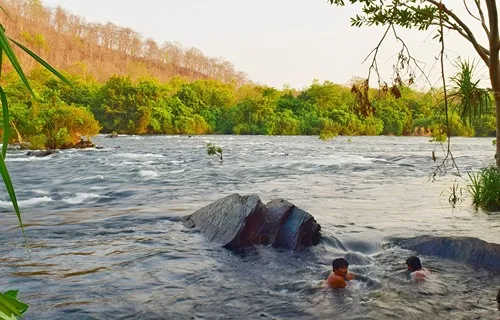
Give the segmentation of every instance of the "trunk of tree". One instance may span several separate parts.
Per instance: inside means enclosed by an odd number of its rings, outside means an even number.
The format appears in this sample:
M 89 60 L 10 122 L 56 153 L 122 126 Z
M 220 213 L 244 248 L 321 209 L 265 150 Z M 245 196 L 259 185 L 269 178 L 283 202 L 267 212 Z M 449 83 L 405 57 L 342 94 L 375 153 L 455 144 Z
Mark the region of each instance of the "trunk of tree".
M 489 40 L 490 54 L 489 65 L 490 79 L 494 95 L 496 118 L 496 151 L 495 158 L 497 167 L 500 168 L 500 67 L 499 52 L 500 48 L 499 27 L 499 20 L 497 8 L 495 0 L 486 0 L 486 4 L 488 11 L 488 17 L 490 28 Z
M 490 76 L 493 92 L 494 90 L 494 96 L 496 115 L 496 152 L 495 157 L 496 161 L 496 165 L 500 168 L 500 68 L 498 59 L 498 52 L 495 56 L 494 54 L 491 55 L 492 59 L 491 58 L 492 63 L 490 67 Z M 493 62 L 493 57 L 494 59 L 496 55 L 496 63 Z

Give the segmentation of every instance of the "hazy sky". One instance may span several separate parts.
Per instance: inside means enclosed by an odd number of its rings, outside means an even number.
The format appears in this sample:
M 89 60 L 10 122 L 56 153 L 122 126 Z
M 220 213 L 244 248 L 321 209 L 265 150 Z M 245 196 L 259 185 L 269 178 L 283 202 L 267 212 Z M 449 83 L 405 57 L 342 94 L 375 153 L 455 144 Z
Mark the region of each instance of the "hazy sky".
M 286 84 L 299 89 L 310 85 L 314 79 L 331 81 L 345 85 L 355 76 L 366 77 L 370 63 L 361 64 L 365 57 L 377 44 L 384 30 L 375 28 L 355 28 L 350 26 L 349 18 L 360 11 L 351 6 L 344 8 L 332 6 L 325 0 L 144 0 L 140 1 L 118 0 L 43 0 L 44 4 L 54 7 L 58 5 L 70 12 L 84 17 L 89 22 L 111 22 L 120 26 L 132 28 L 146 38 L 152 38 L 160 44 L 166 41 L 180 43 L 185 47 L 197 47 L 207 56 L 224 58 L 234 64 L 236 69 L 247 73 L 252 81 L 281 88 Z M 440 46 L 433 37 L 437 31 L 423 32 L 402 30 L 401 34 L 411 49 L 414 56 L 425 64 L 425 68 L 434 83 L 440 68 L 436 62 Z M 458 37 L 448 37 L 447 42 L 447 60 L 453 61 L 459 53 L 463 57 L 478 58 L 471 45 Z M 386 80 L 390 80 L 392 65 L 399 47 L 392 38 L 383 48 L 379 63 Z M 487 76 L 487 70 L 481 62 L 478 69 L 481 75 Z M 457 0 L 450 3 L 462 3 Z

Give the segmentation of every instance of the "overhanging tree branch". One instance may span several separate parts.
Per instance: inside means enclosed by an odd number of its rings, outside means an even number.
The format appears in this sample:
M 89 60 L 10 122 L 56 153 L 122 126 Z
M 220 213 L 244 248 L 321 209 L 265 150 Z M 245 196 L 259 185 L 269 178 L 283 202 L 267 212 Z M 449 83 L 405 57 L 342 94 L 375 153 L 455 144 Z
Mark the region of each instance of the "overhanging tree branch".
M 382 37 L 377 45 L 366 57 L 363 61 L 363 64 L 373 53 L 373 56 L 371 64 L 369 68 L 368 75 L 367 79 L 369 80 L 370 79 L 372 68 L 377 73 L 378 81 L 379 85 L 381 83 L 381 79 L 378 68 L 377 61 L 377 57 L 380 47 L 387 35 L 387 34 L 391 27 L 391 25 L 389 25 L 386 29 Z
M 445 21 L 450 24 L 445 24 L 443 21 L 443 27 L 447 28 L 447 29 L 456 31 L 458 33 L 468 41 L 471 42 L 473 41 L 470 38 L 462 28 L 456 24 L 455 24 L 450 21 Z M 480 47 L 485 53 L 488 57 L 490 54 L 490 50 L 479 44 L 478 44 Z M 436 23 L 431 23 L 431 25 L 440 26 L 440 23 Z
M 467 25 L 455 14 L 450 10 L 443 4 L 434 0 L 425 0 L 425 1 L 434 5 L 444 13 L 451 18 L 463 29 L 465 33 L 468 37 L 468 39 L 476 50 L 481 58 L 489 68 L 490 65 L 489 56 L 483 49 L 484 47 L 481 46 L 476 39 L 473 33 Z M 486 0 L 487 6 L 489 0 Z M 491 19 L 490 21 L 490 27 L 491 25 Z M 497 23 L 498 26 L 498 20 Z

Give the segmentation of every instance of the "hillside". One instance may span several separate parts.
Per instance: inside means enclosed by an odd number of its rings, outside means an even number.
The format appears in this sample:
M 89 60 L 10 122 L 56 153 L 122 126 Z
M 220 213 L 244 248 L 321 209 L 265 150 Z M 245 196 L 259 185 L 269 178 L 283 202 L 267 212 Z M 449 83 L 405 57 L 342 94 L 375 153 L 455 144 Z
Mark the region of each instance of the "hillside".
M 239 85 L 249 82 L 247 75 L 236 70 L 231 63 L 223 59 L 206 57 L 198 48 L 184 48 L 181 44 L 166 42 L 160 45 L 151 39 L 145 39 L 134 30 L 109 23 L 103 24 L 85 22 L 84 18 L 70 13 L 59 7 L 55 8 L 45 7 L 40 0 L 4 0 L 2 5 L 8 14 L 1 12 L 1 21 L 10 37 L 24 44 L 58 69 L 85 76 L 91 76 L 102 83 L 112 76 L 129 76 L 134 79 L 153 77 L 165 82 L 175 76 L 181 76 L 189 80 L 212 79 L 227 83 L 234 82 Z M 21 64 L 29 71 L 36 63 L 25 54 L 20 53 L 19 56 Z

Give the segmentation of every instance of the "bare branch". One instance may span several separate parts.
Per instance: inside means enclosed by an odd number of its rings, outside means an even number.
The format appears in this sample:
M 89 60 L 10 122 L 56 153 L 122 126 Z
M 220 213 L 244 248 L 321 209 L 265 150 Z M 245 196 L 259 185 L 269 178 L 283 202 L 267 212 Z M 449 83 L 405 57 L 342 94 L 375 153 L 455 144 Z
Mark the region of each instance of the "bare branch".
M 414 58 L 411 54 L 409 49 L 406 44 L 401 37 L 397 34 L 394 24 L 389 24 L 380 40 L 375 48 L 370 51 L 370 52 L 363 61 L 364 64 L 372 55 L 371 65 L 370 65 L 367 79 L 370 79 L 372 70 L 376 71 L 377 77 L 377 81 L 380 87 L 384 83 L 386 86 L 386 82 L 381 78 L 378 68 L 378 63 L 377 61 L 378 53 L 382 44 L 386 38 L 389 30 L 392 30 L 394 37 L 397 41 L 401 43 L 402 47 L 398 54 L 398 60 L 395 65 L 395 71 L 394 78 L 397 82 L 401 82 L 401 75 L 399 71 L 406 68 L 408 69 L 403 75 L 409 74 L 411 79 L 413 79 L 409 81 L 412 82 L 415 77 L 416 69 L 420 72 L 430 86 L 432 87 L 433 85 L 430 80 L 421 66 L 422 62 Z M 410 66 L 411 61 L 414 65 L 414 71 Z M 402 69 L 398 67 L 404 65 Z
M 467 4 L 466 0 L 463 0 L 463 3 L 465 7 L 467 12 L 468 12 L 470 16 L 477 20 L 481 22 L 482 21 L 473 14 L 472 13 L 469 9 Z M 476 4 L 478 1 L 479 0 L 475 0 Z
M 450 10 L 443 4 L 435 0 L 427 0 L 425 1 L 432 4 L 438 8 L 448 16 L 452 18 L 464 31 L 468 37 L 468 39 L 471 43 L 487 66 L 489 67 L 490 63 L 489 62 L 489 55 L 484 51 L 482 46 L 478 43 L 474 35 L 468 26 L 455 14 Z M 491 20 L 490 23 L 491 26 Z
M 440 26 L 439 30 L 441 47 L 440 55 L 441 75 L 443 88 L 446 125 L 447 149 L 446 156 L 443 158 L 442 163 L 438 165 L 431 176 L 434 178 L 438 172 L 440 172 L 444 169 L 446 169 L 446 164 L 448 160 L 452 160 L 452 167 L 455 167 L 457 171 L 457 175 L 460 176 L 460 172 L 453 155 L 451 151 L 451 130 L 449 122 L 449 109 L 448 96 L 446 82 L 444 67 L 444 57 L 445 47 L 444 26 L 443 22 L 445 21 L 443 16 L 444 6 L 440 2 L 439 11 L 439 22 Z
M 471 42 L 473 42 L 471 40 L 464 30 L 457 25 L 449 21 L 445 21 L 449 23 L 450 24 L 445 24 L 443 21 L 443 27 L 447 28 L 447 29 L 456 31 L 457 32 L 468 41 Z M 481 45 L 479 44 L 478 44 L 483 51 L 489 56 L 491 51 Z M 431 23 L 431 25 L 441 26 L 440 25 L 439 23 Z
M 490 31 L 486 25 L 484 14 L 482 10 L 480 0 L 475 0 L 476 6 L 478 10 L 481 20 L 481 24 L 486 33 L 488 38 L 490 37 Z
M 389 25 L 385 31 L 382 37 L 377 45 L 366 57 L 363 61 L 362 63 L 366 62 L 366 61 L 373 53 L 373 57 L 372 62 L 369 68 L 368 77 L 369 81 L 372 69 L 377 73 L 378 81 L 379 85 L 381 83 L 380 79 L 381 79 L 378 68 L 377 61 L 377 57 L 380 47 L 387 35 L 387 34 L 391 27 L 391 25 Z
M 405 51 L 409 61 L 413 61 L 413 64 L 414 62 L 416 68 L 420 71 L 426 80 L 431 86 L 432 88 L 432 84 L 430 80 L 427 76 L 424 70 L 420 67 L 421 62 L 412 57 L 412 56 L 406 44 L 398 35 L 394 26 L 392 26 L 392 28 L 395 38 L 402 44 L 402 48 L 400 52 L 399 56 L 404 55 Z

